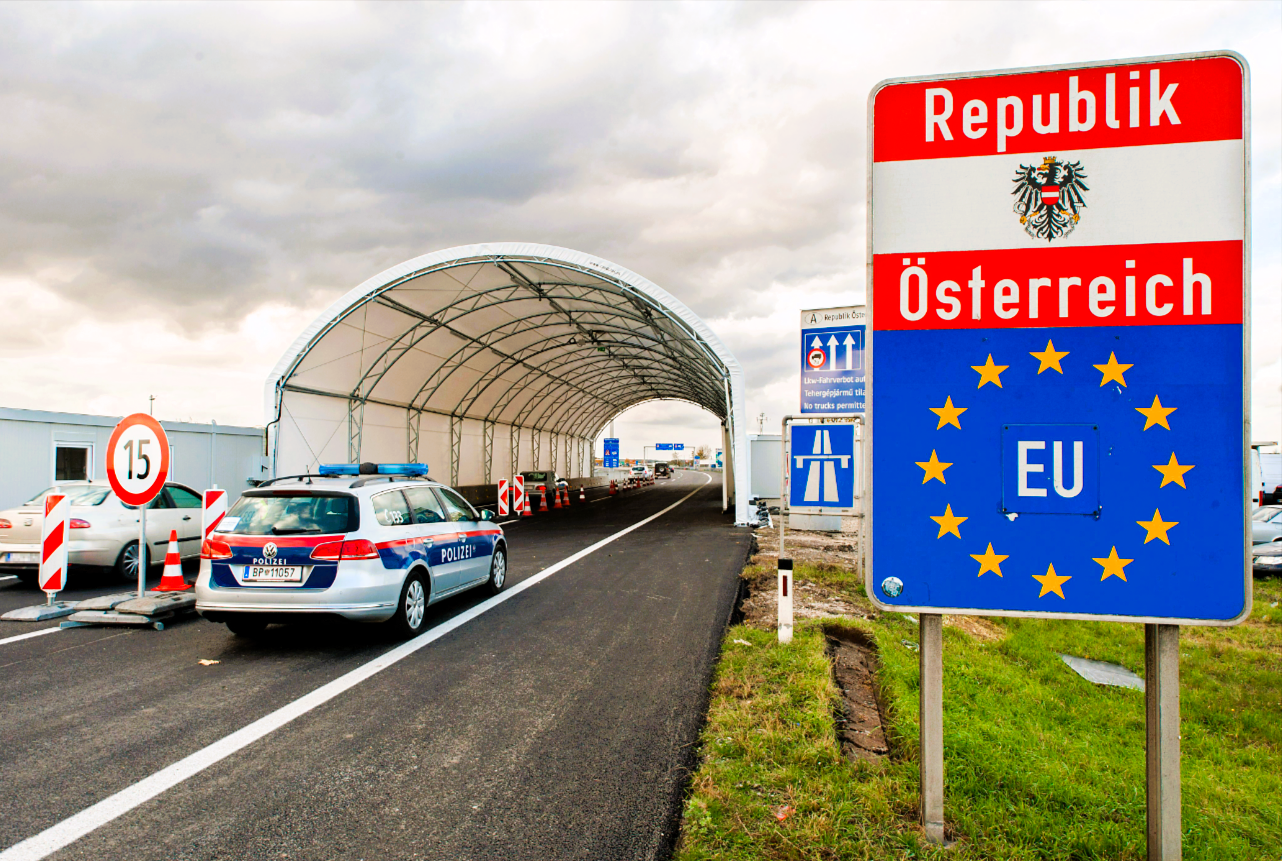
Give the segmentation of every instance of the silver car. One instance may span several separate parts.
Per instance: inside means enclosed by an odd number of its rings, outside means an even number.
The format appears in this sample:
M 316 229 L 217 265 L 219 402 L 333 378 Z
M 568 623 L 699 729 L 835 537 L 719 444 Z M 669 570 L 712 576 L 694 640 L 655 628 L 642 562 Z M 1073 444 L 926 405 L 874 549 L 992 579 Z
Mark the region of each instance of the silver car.
M 224 622 L 236 635 L 255 636 L 270 622 L 306 614 L 328 614 L 368 622 L 389 621 L 402 636 L 414 636 L 423 629 L 427 605 L 478 586 L 497 594 L 506 582 L 507 547 L 502 528 L 493 523 L 491 511 L 477 512 L 457 491 L 417 475 L 365 473 L 334 474 L 322 466 L 322 474 L 276 479 L 243 494 L 204 544 L 196 586 L 197 612 L 211 621 Z
M 15 574 L 25 583 L 35 584 L 37 579 L 45 497 L 54 492 L 68 495 L 69 501 L 68 562 L 70 566 L 98 566 L 114 568 L 121 578 L 135 583 L 137 578 L 139 523 L 139 508 L 120 502 L 106 481 L 64 482 L 42 492 L 18 508 L 0 512 L 0 573 Z M 147 520 L 148 566 L 163 560 L 171 531 L 177 532 L 180 555 L 185 559 L 198 557 L 200 546 L 202 499 L 193 489 L 171 482 L 148 506 Z
M 1259 507 L 1252 515 L 1252 544 L 1266 543 L 1282 539 L 1282 506 L 1276 505 Z

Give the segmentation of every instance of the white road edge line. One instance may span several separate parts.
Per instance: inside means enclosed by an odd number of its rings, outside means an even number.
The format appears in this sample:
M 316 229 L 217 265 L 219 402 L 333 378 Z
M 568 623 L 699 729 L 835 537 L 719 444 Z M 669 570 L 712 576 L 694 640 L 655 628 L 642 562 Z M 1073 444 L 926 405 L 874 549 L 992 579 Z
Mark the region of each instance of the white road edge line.
M 56 626 L 55 627 L 42 629 L 3 639 L 0 639 L 0 645 L 16 642 L 40 636 L 57 632 L 62 629 Z
M 0 861 L 39 861 L 242 749 L 398 662 L 438 639 L 572 564 L 673 510 L 704 487 L 698 487 L 664 509 L 571 555 L 493 597 L 269 714 L 33 836 L 0 852 Z M 704 488 L 712 477 L 706 476 Z
M 4 580 L 17 579 L 17 575 L 7 575 L 3 576 L 0 576 L 0 580 Z

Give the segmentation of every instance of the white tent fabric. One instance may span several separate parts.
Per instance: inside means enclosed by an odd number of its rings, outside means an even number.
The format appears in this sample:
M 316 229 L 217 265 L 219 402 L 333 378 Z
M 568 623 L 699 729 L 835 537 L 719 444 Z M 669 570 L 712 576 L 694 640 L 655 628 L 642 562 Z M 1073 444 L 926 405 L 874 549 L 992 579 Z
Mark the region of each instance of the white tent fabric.
M 487 484 L 526 469 L 552 469 L 571 478 L 591 475 L 594 438 L 611 419 L 632 406 L 658 398 L 692 402 L 721 419 L 724 430 L 727 494 L 733 496 L 737 523 L 748 521 L 748 456 L 741 366 L 716 335 L 690 309 L 657 285 L 620 266 L 579 251 L 531 243 L 490 243 L 451 248 L 409 260 L 366 281 L 335 302 L 304 331 L 278 362 L 264 387 L 273 475 L 307 473 L 323 462 L 426 461 L 433 476 L 457 485 Z

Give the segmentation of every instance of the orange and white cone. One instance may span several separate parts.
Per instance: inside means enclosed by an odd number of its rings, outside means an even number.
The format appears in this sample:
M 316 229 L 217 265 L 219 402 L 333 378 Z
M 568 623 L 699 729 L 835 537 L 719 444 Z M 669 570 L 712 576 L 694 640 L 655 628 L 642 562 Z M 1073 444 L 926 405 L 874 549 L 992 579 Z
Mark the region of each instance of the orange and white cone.
M 533 517 L 533 508 L 530 496 L 528 494 L 524 496 L 524 503 L 520 512 L 519 512 L 522 517 Z
M 553 496 L 552 508 L 559 509 L 562 507 L 560 490 L 557 486 L 551 489 Z
M 182 591 L 192 588 L 190 584 L 186 583 L 183 576 L 176 532 L 172 529 L 168 545 L 162 578 L 158 587 L 159 591 Z
M 609 491 L 609 495 L 617 495 L 618 491 L 616 481 L 615 479 L 611 479 Z
M 580 487 L 579 502 L 582 503 L 587 502 L 586 497 L 585 490 L 583 486 Z

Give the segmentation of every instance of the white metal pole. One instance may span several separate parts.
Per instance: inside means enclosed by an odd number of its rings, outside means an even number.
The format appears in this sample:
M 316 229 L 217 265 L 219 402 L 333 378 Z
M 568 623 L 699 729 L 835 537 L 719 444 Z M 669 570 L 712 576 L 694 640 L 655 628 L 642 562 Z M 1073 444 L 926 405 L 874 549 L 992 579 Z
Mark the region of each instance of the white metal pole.
M 944 844 L 944 783 L 942 729 L 942 614 L 921 614 L 919 618 L 919 641 L 920 693 L 919 706 L 921 821 L 927 841 L 937 844 Z
M 1147 861 L 1180 861 L 1182 856 L 1181 835 L 1181 797 L 1179 719 L 1179 625 L 1145 624 L 1145 659 L 1147 847 Z
M 139 517 L 140 529 L 138 555 L 138 598 L 145 597 L 146 562 L 147 556 L 146 525 L 147 502 L 139 506 L 140 518 Z
M 778 638 L 780 643 L 790 643 L 793 635 L 793 592 L 795 587 L 792 560 L 785 557 L 785 527 L 787 499 L 786 495 L 781 499 L 779 527 L 778 566 L 778 591 L 777 595 L 778 617 Z M 788 417 L 784 417 L 782 425 L 781 466 L 781 489 L 785 485 L 788 472 L 788 452 L 786 440 L 788 421 Z

